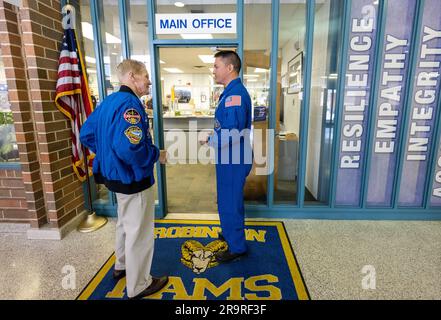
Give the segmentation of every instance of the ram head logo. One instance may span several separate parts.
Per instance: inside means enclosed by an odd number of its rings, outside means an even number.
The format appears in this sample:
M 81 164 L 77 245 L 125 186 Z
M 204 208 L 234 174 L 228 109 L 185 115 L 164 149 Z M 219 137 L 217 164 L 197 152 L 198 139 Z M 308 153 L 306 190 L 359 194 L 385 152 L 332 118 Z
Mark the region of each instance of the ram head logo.
M 229 248 L 226 242 L 218 240 L 213 241 L 206 246 L 202 245 L 200 242 L 193 240 L 188 240 L 182 245 L 181 250 L 182 254 L 181 261 L 184 265 L 192 269 L 193 273 L 200 274 L 206 271 L 206 269 L 219 265 L 215 258 L 215 254 L 218 252 L 225 251 Z

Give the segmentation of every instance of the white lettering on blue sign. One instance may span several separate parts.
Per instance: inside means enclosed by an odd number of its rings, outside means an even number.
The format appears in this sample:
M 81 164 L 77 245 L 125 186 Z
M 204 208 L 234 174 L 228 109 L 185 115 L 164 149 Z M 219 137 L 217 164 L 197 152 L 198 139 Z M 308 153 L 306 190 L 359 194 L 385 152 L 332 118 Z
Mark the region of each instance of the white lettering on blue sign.
M 220 33 L 236 33 L 236 13 L 213 13 L 209 14 L 156 14 L 155 18 L 156 22 L 156 34 L 197 34 Z
M 421 120 L 426 121 L 432 120 L 434 113 L 433 106 L 436 101 L 437 89 L 440 79 L 440 73 L 433 71 L 428 72 L 423 70 L 425 68 L 431 69 L 440 67 L 441 63 L 441 48 L 430 47 L 428 42 L 441 37 L 441 31 L 437 31 L 425 26 L 422 47 L 421 45 L 420 61 L 419 65 L 420 71 L 417 76 L 416 87 L 414 98 L 414 105 L 412 111 L 412 121 L 410 126 L 407 161 L 425 161 L 427 157 L 429 137 L 420 137 L 421 133 L 429 133 L 433 128 L 429 125 L 420 125 L 417 121 Z
M 401 54 L 391 53 L 391 51 L 397 48 L 408 46 L 408 41 L 396 38 L 391 35 L 387 35 L 386 40 L 387 42 L 385 47 L 384 66 L 381 83 L 383 87 L 380 93 L 380 97 L 389 101 L 383 103 L 379 106 L 379 110 L 377 124 L 377 130 L 375 140 L 375 152 L 384 154 L 393 153 L 395 150 L 395 142 L 399 113 L 396 107 L 400 105 L 402 88 L 404 77 L 400 73 L 401 70 L 405 68 L 406 54 Z M 399 74 L 393 74 L 398 71 Z
M 367 94 L 367 90 L 362 88 L 368 87 L 369 70 L 370 56 L 369 51 L 372 46 L 372 34 L 374 26 L 374 19 L 369 10 L 364 8 L 366 15 L 363 19 L 352 19 L 352 33 L 354 33 L 350 41 L 350 46 L 352 53 L 349 57 L 349 62 L 348 71 L 346 75 L 346 96 L 350 102 L 344 102 L 344 118 L 345 124 L 342 129 L 343 134 L 341 148 L 341 153 L 357 153 L 359 154 L 343 155 L 340 160 L 340 168 L 349 168 L 356 169 L 360 166 L 362 142 L 361 138 L 364 132 L 363 124 L 364 120 L 364 115 L 367 104 L 366 98 Z M 357 35 L 360 33 L 368 33 L 363 35 Z

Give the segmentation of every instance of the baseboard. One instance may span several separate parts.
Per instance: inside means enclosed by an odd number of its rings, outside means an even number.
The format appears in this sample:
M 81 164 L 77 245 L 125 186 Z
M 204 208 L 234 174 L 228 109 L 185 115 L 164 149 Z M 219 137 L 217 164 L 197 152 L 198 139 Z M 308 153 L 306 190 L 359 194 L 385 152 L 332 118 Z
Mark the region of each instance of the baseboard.
M 32 240 L 62 240 L 67 234 L 75 229 L 80 224 L 87 215 L 87 211 L 83 211 L 82 213 L 78 215 L 70 221 L 60 228 L 52 228 L 45 226 L 41 228 L 31 228 L 27 230 L 27 239 Z
M 0 233 L 26 233 L 30 228 L 30 224 L 28 223 L 15 223 L 1 222 L 0 225 Z

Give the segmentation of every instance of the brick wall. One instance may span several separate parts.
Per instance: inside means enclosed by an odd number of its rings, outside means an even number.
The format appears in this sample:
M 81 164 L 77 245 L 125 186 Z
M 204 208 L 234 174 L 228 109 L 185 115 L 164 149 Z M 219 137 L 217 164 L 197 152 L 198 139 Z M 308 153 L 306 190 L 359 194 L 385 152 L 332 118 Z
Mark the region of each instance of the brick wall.
M 24 183 L 22 178 L 21 171 L 10 169 L 0 169 L 0 220 L 7 222 L 24 222 L 29 223 L 33 218 L 33 214 L 28 211 L 28 207 Z
M 20 220 L 25 221 L 27 216 L 33 227 L 39 227 L 48 222 L 53 229 L 61 227 L 84 211 L 84 198 L 82 185 L 77 179 L 72 169 L 71 154 L 71 128 L 70 121 L 56 107 L 54 103 L 59 51 L 63 32 L 61 24 L 60 0 L 22 0 L 21 8 L 16 8 L 0 0 L 0 29 L 2 52 L 9 89 L 9 98 L 12 105 L 22 168 L 21 176 L 24 186 L 28 211 Z M 10 200 L 8 193 L 0 194 L 4 202 Z

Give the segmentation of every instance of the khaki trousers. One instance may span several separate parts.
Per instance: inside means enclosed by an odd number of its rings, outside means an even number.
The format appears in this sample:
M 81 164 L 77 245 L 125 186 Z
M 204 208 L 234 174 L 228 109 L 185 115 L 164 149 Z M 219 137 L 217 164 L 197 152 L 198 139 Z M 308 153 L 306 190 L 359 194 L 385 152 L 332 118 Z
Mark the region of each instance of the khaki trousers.
M 118 219 L 116 227 L 116 248 L 115 253 L 116 257 L 115 270 L 126 270 L 126 285 L 128 297 L 134 297 L 145 289 L 151 284 L 152 280 L 150 273 L 152 263 L 154 248 L 154 211 L 155 203 L 153 186 L 139 193 L 129 195 L 116 193 L 118 204 Z

